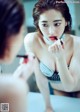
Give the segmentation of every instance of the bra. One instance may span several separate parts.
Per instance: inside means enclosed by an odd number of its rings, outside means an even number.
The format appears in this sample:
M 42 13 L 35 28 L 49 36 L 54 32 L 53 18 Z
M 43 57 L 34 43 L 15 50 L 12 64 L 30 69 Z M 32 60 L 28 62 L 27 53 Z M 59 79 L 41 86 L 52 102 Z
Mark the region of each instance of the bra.
M 42 73 L 43 74 L 48 78 L 46 79 L 49 79 L 51 81 L 62 81 L 60 79 L 59 72 L 55 71 L 57 70 L 54 71 L 52 70 L 47 66 L 41 62 L 40 63 L 40 70 Z

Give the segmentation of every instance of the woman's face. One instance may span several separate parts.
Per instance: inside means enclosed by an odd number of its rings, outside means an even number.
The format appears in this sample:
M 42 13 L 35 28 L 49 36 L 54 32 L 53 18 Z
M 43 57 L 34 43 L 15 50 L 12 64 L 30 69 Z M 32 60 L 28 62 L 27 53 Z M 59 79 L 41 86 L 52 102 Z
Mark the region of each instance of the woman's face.
M 60 12 L 56 10 L 53 9 L 46 11 L 40 15 L 39 20 L 39 25 L 38 23 L 40 31 L 42 32 L 44 41 L 48 44 L 50 44 L 48 42 L 52 43 L 61 37 L 65 29 L 65 27 L 67 24 L 67 23 L 61 13 L 62 12 Z
M 10 40 L 8 40 L 5 52 L 4 61 L 8 63 L 11 63 L 12 62 L 14 58 L 17 54 L 21 47 L 23 40 L 24 31 L 24 27 L 22 26 L 18 34 L 10 36 L 12 37 L 8 39 Z

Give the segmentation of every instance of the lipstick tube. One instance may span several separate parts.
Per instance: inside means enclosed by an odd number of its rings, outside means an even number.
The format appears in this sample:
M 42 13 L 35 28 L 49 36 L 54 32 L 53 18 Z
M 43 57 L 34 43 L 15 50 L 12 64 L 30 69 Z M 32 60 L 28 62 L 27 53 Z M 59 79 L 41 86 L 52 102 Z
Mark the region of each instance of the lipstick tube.
M 15 57 L 22 58 L 28 58 L 28 55 L 18 55 Z

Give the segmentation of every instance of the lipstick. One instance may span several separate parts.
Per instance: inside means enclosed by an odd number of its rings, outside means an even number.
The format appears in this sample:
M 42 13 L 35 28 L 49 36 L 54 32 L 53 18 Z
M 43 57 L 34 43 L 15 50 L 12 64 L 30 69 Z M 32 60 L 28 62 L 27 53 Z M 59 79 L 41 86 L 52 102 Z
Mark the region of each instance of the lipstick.
M 58 40 L 56 36 L 50 36 L 49 38 L 53 41 L 57 41 Z M 60 42 L 61 44 L 63 49 L 64 49 L 64 45 L 61 39 L 60 38 Z
M 28 55 L 17 55 L 16 57 L 20 58 L 24 58 L 22 62 L 24 64 L 28 63 L 29 60 Z
M 22 58 L 28 58 L 28 55 L 18 55 L 15 57 Z

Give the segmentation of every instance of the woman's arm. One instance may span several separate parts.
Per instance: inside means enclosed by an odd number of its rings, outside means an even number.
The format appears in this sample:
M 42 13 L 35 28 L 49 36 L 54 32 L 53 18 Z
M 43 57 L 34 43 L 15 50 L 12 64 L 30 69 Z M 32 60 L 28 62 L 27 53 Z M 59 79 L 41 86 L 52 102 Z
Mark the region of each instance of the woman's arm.
M 47 78 L 44 76 L 42 74 L 39 68 L 39 63 L 37 59 L 36 58 L 35 63 L 34 72 L 35 74 L 37 85 L 39 88 L 39 89 L 43 96 L 46 106 L 46 112 L 53 112 L 53 111 L 50 100 L 50 95 L 48 82 Z
M 25 38 L 24 37 L 24 41 L 25 55 L 26 53 L 28 57 L 28 61 L 25 63 L 23 63 L 25 59 L 23 57 L 20 61 L 20 65 L 19 66 L 15 71 L 13 75 L 15 77 L 19 77 L 25 79 L 23 80 L 28 80 L 31 75 L 32 75 L 33 71 L 33 69 L 34 69 L 32 65 L 34 65 L 34 62 L 35 58 L 33 53 L 31 52 L 33 51 L 32 40 L 28 37 L 31 37 L 31 34 L 27 34 Z
M 76 80 L 71 73 L 72 72 L 68 69 L 66 61 L 64 57 L 60 58 L 57 58 L 57 65 L 59 73 L 61 80 L 62 83 L 64 87 L 64 90 L 68 92 L 73 91 L 76 85 Z
M 37 56 L 35 56 L 35 60 L 33 61 L 35 61 L 33 65 L 34 65 L 34 71 L 37 84 L 37 86 L 38 86 L 40 91 L 42 94 L 45 101 L 46 107 L 46 112 L 53 112 L 53 111 L 50 101 L 49 88 L 48 83 L 48 79 L 47 81 L 46 77 L 44 77 L 40 71 L 39 67 L 39 63 L 36 57 Z M 29 54 L 29 52 L 35 55 L 35 54 L 34 45 L 33 46 L 34 42 L 33 37 L 35 37 L 31 34 L 30 34 L 26 36 L 24 40 L 24 44 L 26 52 L 28 52 Z M 30 39 L 31 36 L 32 39 Z M 33 66 L 32 65 L 32 67 L 33 67 Z
M 34 55 L 30 54 L 28 54 L 28 61 L 24 63 L 24 60 L 26 59 L 21 59 L 20 65 L 18 67 L 13 74 L 14 77 L 16 77 L 24 79 L 26 82 L 32 74 L 34 70 L 33 69 L 32 65 L 34 64 L 34 59 L 35 61 Z
M 75 79 L 69 70 L 67 66 L 65 55 L 64 49 L 63 49 L 59 40 L 56 42 L 54 43 L 56 44 L 51 45 L 49 48 L 49 52 L 51 52 L 51 54 L 55 56 L 57 64 L 57 66 L 59 73 L 61 81 L 64 87 L 64 90 L 69 92 L 73 90 L 75 88 L 76 84 L 76 80 Z

